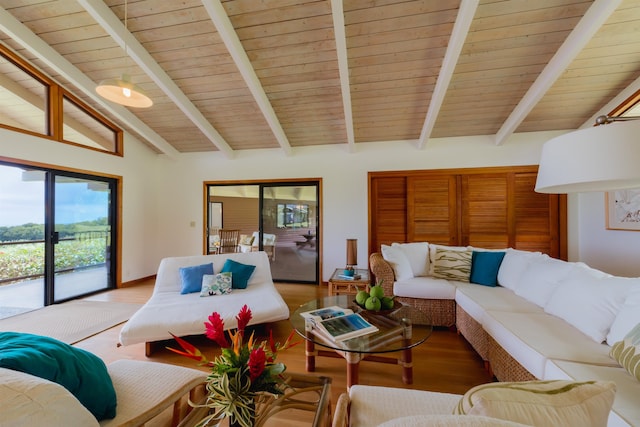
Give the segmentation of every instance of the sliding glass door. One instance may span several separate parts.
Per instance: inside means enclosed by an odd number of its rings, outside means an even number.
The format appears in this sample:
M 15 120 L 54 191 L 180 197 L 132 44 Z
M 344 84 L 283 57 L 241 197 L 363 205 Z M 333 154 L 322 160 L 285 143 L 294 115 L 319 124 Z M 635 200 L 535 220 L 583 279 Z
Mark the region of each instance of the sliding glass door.
M 319 283 L 319 257 L 320 249 L 319 226 L 319 181 L 287 181 L 244 184 L 208 184 L 206 248 L 208 253 L 215 253 L 217 249 L 215 243 L 219 228 L 239 230 L 240 238 L 238 250 L 243 252 L 261 250 L 268 254 L 274 281 L 298 283 Z
M 95 292 L 115 287 L 115 261 L 116 181 L 112 179 L 81 174 L 0 162 L 0 317 L 70 299 Z

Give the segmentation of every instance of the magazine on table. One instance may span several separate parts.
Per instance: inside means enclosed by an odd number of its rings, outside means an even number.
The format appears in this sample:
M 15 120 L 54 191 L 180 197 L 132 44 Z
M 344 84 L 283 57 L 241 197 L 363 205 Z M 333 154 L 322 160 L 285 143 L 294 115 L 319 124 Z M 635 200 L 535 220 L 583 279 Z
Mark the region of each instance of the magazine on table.
M 311 326 L 312 331 L 318 333 L 323 337 L 333 341 L 338 342 L 346 340 L 378 331 L 378 328 L 371 324 L 359 314 L 355 313 L 351 310 L 336 306 L 332 306 L 306 312 L 301 314 Z

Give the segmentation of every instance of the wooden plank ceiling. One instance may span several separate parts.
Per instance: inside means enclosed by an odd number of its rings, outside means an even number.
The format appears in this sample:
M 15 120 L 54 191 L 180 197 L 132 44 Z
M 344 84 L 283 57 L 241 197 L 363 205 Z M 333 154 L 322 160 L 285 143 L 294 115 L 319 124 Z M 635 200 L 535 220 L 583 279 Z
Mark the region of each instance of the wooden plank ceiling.
M 419 148 L 427 146 L 429 138 L 493 134 L 498 145 L 515 132 L 573 129 L 588 125 L 617 95 L 640 88 L 640 0 L 259 0 L 127 0 L 77 0 L 0 0 L 0 41 L 46 73 L 79 98 L 143 140 L 157 152 L 190 152 L 221 151 L 230 158 L 239 150 L 275 148 L 290 156 L 297 147 L 344 143 L 353 151 L 359 143 L 411 141 Z M 149 109 L 126 109 L 98 98 L 93 87 L 102 80 L 117 77 L 126 72 L 155 102 Z

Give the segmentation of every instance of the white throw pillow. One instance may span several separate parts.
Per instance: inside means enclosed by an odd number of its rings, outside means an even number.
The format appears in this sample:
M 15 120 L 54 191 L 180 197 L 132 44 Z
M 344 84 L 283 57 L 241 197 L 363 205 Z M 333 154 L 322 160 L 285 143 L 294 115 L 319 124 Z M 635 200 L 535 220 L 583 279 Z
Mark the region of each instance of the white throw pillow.
M 497 278 L 499 285 L 511 290 L 514 291 L 520 283 L 520 280 L 525 270 L 531 261 L 539 257 L 544 256 L 539 252 L 528 252 L 509 248 L 506 252 L 499 269 Z
M 560 282 L 570 275 L 572 270 L 576 267 L 575 263 L 570 263 L 544 255 L 544 256 L 532 259 L 521 276 L 520 283 L 515 289 L 515 293 L 525 299 L 541 307 L 545 307 L 551 296 L 556 290 Z
M 545 312 L 561 318 L 569 323 L 598 343 L 602 343 L 606 338 L 617 315 L 632 289 L 640 285 L 640 279 L 635 279 L 619 277 L 608 277 L 596 278 L 584 274 L 584 270 L 580 269 L 573 274 L 558 287 L 545 308 Z
M 627 334 L 637 325 L 640 324 L 640 286 L 633 286 L 633 287 L 626 299 L 624 304 L 618 313 L 613 323 L 607 336 L 607 344 L 612 346 L 617 342 L 622 341 Z
M 437 249 L 456 251 L 467 251 L 471 247 L 463 246 L 465 247 L 459 246 L 450 246 L 434 244 L 429 244 L 429 274 L 431 277 L 434 273 L 434 265 L 436 258 L 436 253 Z
M 393 247 L 388 245 L 381 245 L 381 252 L 384 259 L 390 264 L 394 271 L 396 281 L 399 281 L 413 278 L 413 272 L 409 261 L 403 251 L 397 247 Z
M 429 244 L 426 242 L 415 242 L 413 243 L 392 243 L 392 247 L 401 249 L 400 250 L 404 253 L 410 264 L 413 273 L 413 277 L 418 277 L 427 276 L 429 273 Z

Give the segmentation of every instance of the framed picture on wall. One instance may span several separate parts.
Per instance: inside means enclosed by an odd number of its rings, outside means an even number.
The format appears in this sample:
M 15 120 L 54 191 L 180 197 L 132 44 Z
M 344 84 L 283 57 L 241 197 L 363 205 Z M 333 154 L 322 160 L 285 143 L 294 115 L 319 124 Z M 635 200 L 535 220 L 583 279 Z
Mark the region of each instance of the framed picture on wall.
M 640 189 L 632 189 L 630 190 L 622 190 L 610 191 L 605 193 L 606 215 L 607 222 L 606 229 L 640 231 Z

